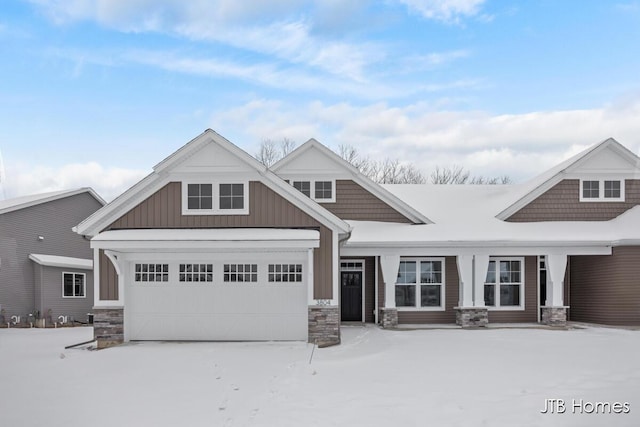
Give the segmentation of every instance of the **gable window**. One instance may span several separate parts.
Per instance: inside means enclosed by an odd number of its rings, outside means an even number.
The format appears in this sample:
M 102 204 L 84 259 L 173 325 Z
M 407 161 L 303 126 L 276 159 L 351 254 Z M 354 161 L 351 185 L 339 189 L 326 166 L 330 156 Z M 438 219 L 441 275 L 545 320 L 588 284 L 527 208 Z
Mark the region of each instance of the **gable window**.
M 609 198 L 609 199 L 613 198 L 618 199 L 621 197 L 621 185 L 620 181 L 610 180 L 604 180 L 604 195 L 605 199 Z
M 599 181 L 583 181 L 582 194 L 584 199 L 585 198 L 599 198 Z
M 502 308 L 524 308 L 524 303 L 523 299 L 524 275 L 523 269 L 524 263 L 522 258 L 496 258 L 490 260 L 484 287 L 484 291 L 485 305 L 489 307 Z
M 182 181 L 182 215 L 244 215 L 248 214 L 249 202 L 248 198 L 249 186 L 247 181 L 243 182 L 239 182 L 215 180 L 207 182 L 193 180 L 189 182 Z
M 396 282 L 395 292 L 396 306 L 400 308 L 433 309 L 444 309 L 444 274 L 443 269 L 444 263 L 444 259 L 440 258 L 420 258 L 418 259 L 406 259 L 400 261 L 398 276 Z
M 314 196 L 316 200 L 323 200 L 332 199 L 332 181 L 315 181 L 315 196 Z
M 293 181 L 293 185 L 297 190 L 301 192 L 308 197 L 311 197 L 311 185 L 310 181 Z
M 220 184 L 219 189 L 220 193 L 219 200 L 219 208 L 223 210 L 235 209 L 234 210 L 244 209 L 244 184 L 235 184 Z
M 83 273 L 69 273 L 65 272 L 63 275 L 63 298 L 81 298 L 85 297 L 85 293 L 86 289 L 85 284 L 86 275 Z
M 188 210 L 209 210 L 213 209 L 213 205 L 212 184 L 188 184 L 187 189 L 188 193 L 187 200 Z
M 580 201 L 585 202 L 611 202 L 624 201 L 624 180 L 618 179 L 606 179 L 602 180 L 581 180 Z

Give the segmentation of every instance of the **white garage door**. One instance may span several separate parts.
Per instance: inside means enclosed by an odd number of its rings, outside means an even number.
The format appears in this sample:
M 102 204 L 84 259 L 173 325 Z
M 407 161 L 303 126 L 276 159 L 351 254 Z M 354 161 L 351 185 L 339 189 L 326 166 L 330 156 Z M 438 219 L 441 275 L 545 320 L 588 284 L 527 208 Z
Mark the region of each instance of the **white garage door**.
M 223 260 L 200 257 L 170 262 L 150 259 L 130 262 L 125 294 L 125 333 L 130 340 L 307 340 L 307 267 L 305 261 L 299 257 L 291 256 L 257 262 L 246 256 Z

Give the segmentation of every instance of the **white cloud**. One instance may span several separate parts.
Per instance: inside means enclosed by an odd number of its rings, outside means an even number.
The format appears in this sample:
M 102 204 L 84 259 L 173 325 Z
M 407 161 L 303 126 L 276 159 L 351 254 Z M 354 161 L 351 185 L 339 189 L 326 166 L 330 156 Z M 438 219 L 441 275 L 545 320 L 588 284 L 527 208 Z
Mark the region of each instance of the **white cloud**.
M 518 182 L 533 177 L 586 147 L 612 136 L 633 151 L 640 154 L 640 122 L 636 119 L 640 114 L 640 98 L 633 103 L 628 102 L 596 109 L 540 112 L 506 115 L 492 115 L 486 112 L 438 111 L 431 105 L 420 103 L 402 107 L 393 107 L 380 103 L 358 106 L 347 103 L 327 105 L 320 102 L 313 102 L 301 107 L 268 100 L 259 100 L 237 107 L 214 113 L 211 126 L 223 133 L 230 132 L 230 140 L 240 142 L 251 141 L 255 148 L 262 138 L 277 139 L 287 137 L 301 143 L 312 137 L 336 149 L 340 144 L 349 144 L 358 148 L 362 153 L 378 159 L 388 157 L 411 161 L 427 172 L 435 167 L 456 164 L 464 166 L 476 174 L 492 176 L 507 174 Z
M 105 200 L 110 201 L 148 174 L 150 172 L 141 170 L 112 167 L 106 167 L 96 162 L 78 163 L 67 164 L 60 167 L 51 167 L 21 163 L 10 165 L 5 162 L 6 170 L 6 179 L 4 183 L 4 193 L 7 198 L 39 193 L 85 187 L 91 187 Z
M 411 10 L 420 14 L 425 18 L 437 20 L 449 23 L 459 21 L 461 17 L 467 17 L 477 15 L 480 11 L 481 7 L 485 0 L 397 0 L 401 3 L 407 6 Z
M 95 21 L 104 26 L 130 32 L 162 32 L 185 37 L 189 39 L 223 43 L 234 47 L 275 57 L 293 64 L 301 64 L 360 82 L 365 80 L 364 68 L 385 56 L 380 45 L 366 42 L 359 43 L 328 39 L 312 34 L 313 24 L 305 17 L 300 5 L 304 2 L 293 0 L 283 0 L 272 2 L 241 2 L 233 0 L 187 0 L 56 0 L 52 1 L 30 0 L 55 22 L 63 24 L 87 20 Z

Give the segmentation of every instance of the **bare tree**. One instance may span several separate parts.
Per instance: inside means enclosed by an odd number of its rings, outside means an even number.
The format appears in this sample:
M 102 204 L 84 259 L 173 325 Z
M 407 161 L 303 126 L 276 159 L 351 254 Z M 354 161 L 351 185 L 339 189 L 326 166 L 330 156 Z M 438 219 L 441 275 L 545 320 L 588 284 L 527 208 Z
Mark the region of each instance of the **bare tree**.
M 295 149 L 296 145 L 295 141 L 285 137 L 279 142 L 266 138 L 262 140 L 259 151 L 253 156 L 266 166 L 270 167 Z
M 436 166 L 435 170 L 431 173 L 430 178 L 431 183 L 436 184 L 483 184 L 488 185 L 507 184 L 513 183 L 510 177 L 505 175 L 497 177 L 472 176 L 469 171 L 458 165 L 454 165 L 449 167 L 442 167 Z
M 345 160 L 354 166 L 364 175 L 378 183 L 387 184 L 420 183 L 425 183 L 426 179 L 420 170 L 410 163 L 402 163 L 397 159 L 387 159 L 380 161 L 373 160 L 368 157 L 363 157 L 355 147 L 348 145 L 339 145 L 339 155 Z

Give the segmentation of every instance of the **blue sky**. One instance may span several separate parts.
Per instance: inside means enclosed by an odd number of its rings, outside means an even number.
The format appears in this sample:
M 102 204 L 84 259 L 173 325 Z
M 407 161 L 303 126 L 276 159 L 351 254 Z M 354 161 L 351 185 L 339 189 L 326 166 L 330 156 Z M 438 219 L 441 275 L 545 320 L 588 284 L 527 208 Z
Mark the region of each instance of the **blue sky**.
M 109 200 L 150 171 L 153 166 L 208 127 L 253 154 L 263 139 L 289 138 L 301 144 L 312 136 L 334 149 L 348 143 L 373 158 L 391 157 L 413 162 L 428 174 L 434 166 L 461 165 L 482 176 L 508 175 L 521 182 L 587 146 L 612 136 L 635 152 L 640 153 L 640 1 L 557 0 L 523 1 L 473 0 L 301 1 L 242 2 L 237 0 L 4 0 L 0 8 L 0 145 L 6 176 L 2 183 L 5 197 L 89 185 Z

